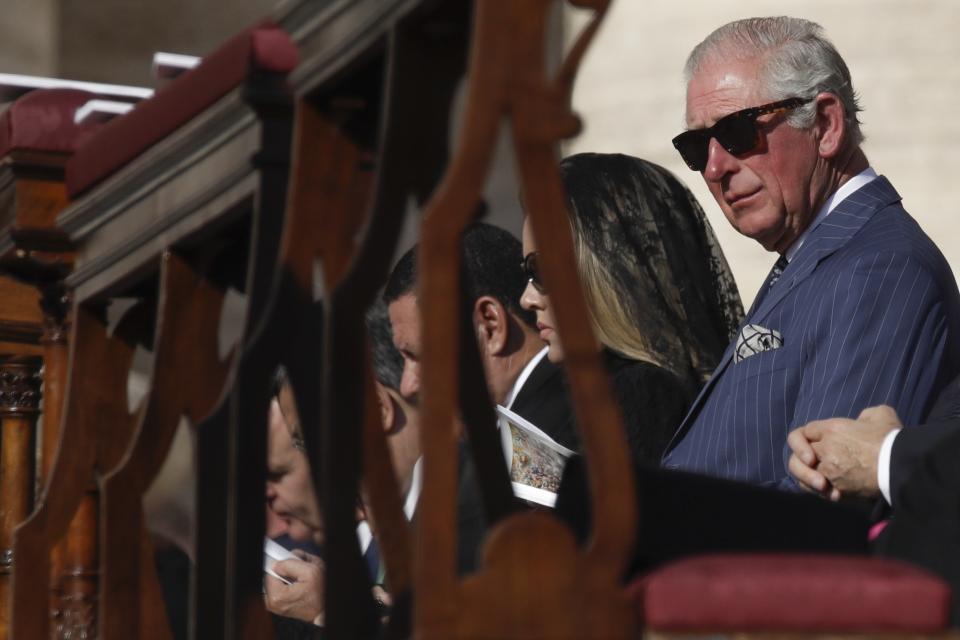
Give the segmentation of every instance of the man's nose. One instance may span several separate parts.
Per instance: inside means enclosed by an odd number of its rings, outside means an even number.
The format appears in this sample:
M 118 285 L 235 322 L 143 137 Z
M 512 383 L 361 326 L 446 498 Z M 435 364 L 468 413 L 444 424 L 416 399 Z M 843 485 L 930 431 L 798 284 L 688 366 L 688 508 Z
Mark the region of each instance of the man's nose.
M 704 179 L 709 182 L 718 182 L 726 175 L 736 171 L 739 161 L 736 157 L 726 150 L 715 138 L 711 138 L 708 145 L 708 155 L 706 165 L 703 172 Z
M 406 400 L 410 401 L 414 399 L 419 392 L 419 368 L 417 364 L 407 362 L 404 366 L 399 390 L 402 397 Z

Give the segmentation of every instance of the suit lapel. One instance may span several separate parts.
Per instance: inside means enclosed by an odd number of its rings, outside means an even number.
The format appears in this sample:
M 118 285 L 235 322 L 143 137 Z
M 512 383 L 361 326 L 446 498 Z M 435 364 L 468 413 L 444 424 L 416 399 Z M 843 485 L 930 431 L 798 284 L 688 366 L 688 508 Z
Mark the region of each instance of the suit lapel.
M 673 449 L 693 423 L 707 397 L 731 361 L 737 338 L 744 325 L 759 323 L 800 283 L 812 274 L 819 263 L 842 247 L 882 208 L 900 200 L 900 196 L 884 176 L 878 177 L 848 196 L 812 231 L 796 255 L 770 290 L 766 291 L 766 281 L 752 306 L 708 382 L 704 386 L 666 449 L 667 453 Z
M 799 284 L 812 274 L 820 263 L 845 245 L 880 209 L 900 200 L 900 196 L 885 177 L 880 176 L 843 200 L 811 233 L 779 279 L 749 317 L 751 323 L 762 322 L 777 305 Z
M 535 396 L 540 388 L 545 384 L 555 375 L 559 373 L 559 369 L 544 356 L 532 371 L 518 392 L 512 403 L 515 411 L 517 407 L 522 407 L 531 397 Z

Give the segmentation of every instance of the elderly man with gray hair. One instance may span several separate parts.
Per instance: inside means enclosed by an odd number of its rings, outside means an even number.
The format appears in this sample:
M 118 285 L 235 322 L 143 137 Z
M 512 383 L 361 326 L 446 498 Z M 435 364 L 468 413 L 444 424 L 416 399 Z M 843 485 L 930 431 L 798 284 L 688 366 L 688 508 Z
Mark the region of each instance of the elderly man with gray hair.
M 863 138 L 857 116 L 861 110 L 847 65 L 818 25 L 803 19 L 776 17 L 739 20 L 720 27 L 695 48 L 687 61 L 686 130 L 672 141 L 689 167 L 700 173 L 731 226 L 780 256 L 735 338 L 675 436 L 664 459 L 665 466 L 792 490 L 798 485 L 787 471 L 787 434 L 810 421 L 834 416 L 855 417 L 868 406 L 890 404 L 907 424 L 919 424 L 941 388 L 957 374 L 960 361 L 960 299 L 952 273 L 942 254 L 901 205 L 901 196 L 870 165 L 861 146 Z

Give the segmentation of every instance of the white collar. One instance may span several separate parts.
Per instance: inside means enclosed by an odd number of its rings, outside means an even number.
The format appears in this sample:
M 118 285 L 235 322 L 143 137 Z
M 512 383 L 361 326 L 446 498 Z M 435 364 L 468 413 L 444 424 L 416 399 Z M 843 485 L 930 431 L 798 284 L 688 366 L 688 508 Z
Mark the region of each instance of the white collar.
M 522 388 L 526 381 L 540 362 L 547 354 L 549 347 L 545 346 L 542 350 L 535 355 L 526 365 L 517 378 L 510 391 L 506 397 L 503 406 L 509 409 Z
M 403 509 L 407 520 L 411 521 L 416 510 L 420 494 L 422 490 L 422 466 L 423 458 L 422 456 L 417 459 L 412 472 L 411 484 L 406 496 Z
M 358 523 L 356 531 L 362 555 L 366 553 L 372 540 L 372 532 L 367 520 L 363 520 Z
M 858 190 L 879 176 L 870 166 L 857 175 L 852 177 L 843 184 L 826 200 L 817 213 L 813 221 L 786 251 L 785 256 L 788 262 L 792 260 L 812 230 L 818 226 L 837 205 Z
M 419 497 L 422 490 L 422 455 L 416 462 L 413 469 L 411 484 L 406 496 L 403 508 L 405 516 L 408 521 L 412 520 L 414 514 L 416 510 Z M 366 520 L 362 520 L 357 526 L 356 531 L 361 550 L 361 553 L 365 554 L 371 542 L 373 536 L 371 528 Z
M 418 501 L 422 491 L 423 457 L 421 456 L 415 463 L 412 474 L 411 484 L 404 501 L 404 512 L 408 521 L 412 519 L 417 507 Z M 536 354 L 527 364 L 521 372 L 507 397 L 507 407 L 511 405 L 517 394 L 532 372 L 548 352 L 549 347 L 545 347 Z

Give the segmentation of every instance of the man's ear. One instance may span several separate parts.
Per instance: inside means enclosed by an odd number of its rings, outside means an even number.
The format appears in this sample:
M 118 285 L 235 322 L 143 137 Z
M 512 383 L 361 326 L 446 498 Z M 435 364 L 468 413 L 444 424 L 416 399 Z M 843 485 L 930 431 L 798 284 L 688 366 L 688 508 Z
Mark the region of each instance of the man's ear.
M 388 435 L 392 432 L 395 426 L 397 408 L 392 397 L 388 392 L 387 388 L 376 380 L 374 383 L 380 407 L 381 417 L 384 432 Z
M 847 133 L 847 123 L 845 117 L 845 109 L 841 99 L 836 94 L 824 92 L 815 97 L 817 112 L 815 124 L 819 138 L 818 147 L 819 155 L 825 159 L 834 157 L 842 150 Z
M 485 355 L 499 355 L 507 347 L 509 334 L 509 320 L 506 310 L 500 301 L 491 296 L 481 296 L 475 301 L 473 311 L 473 319 L 481 352 Z

